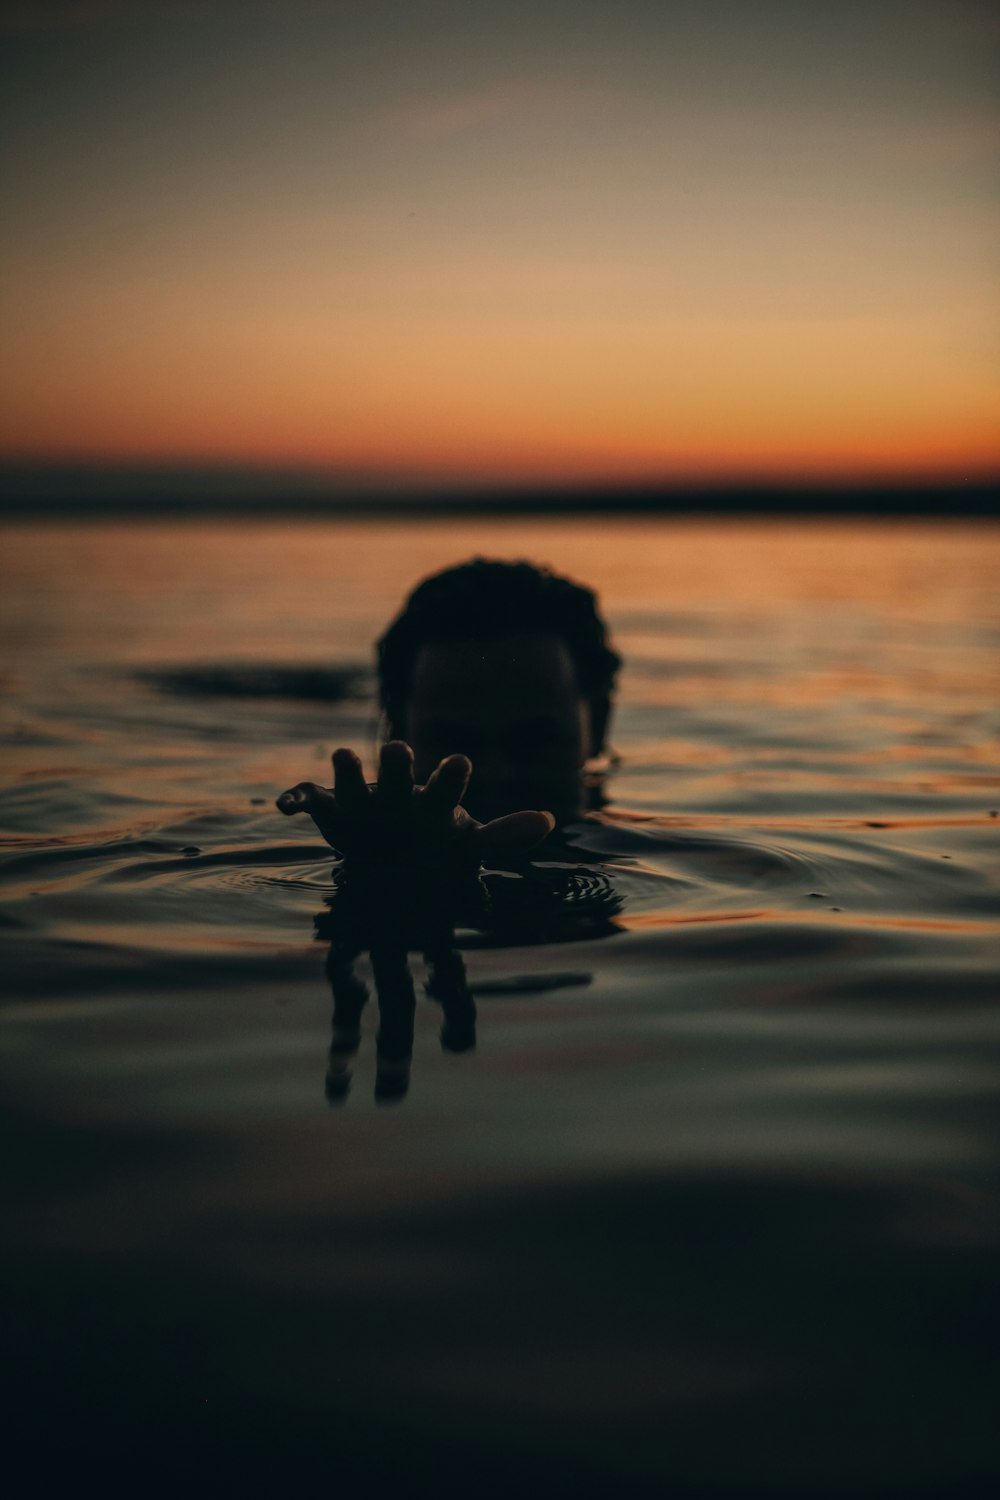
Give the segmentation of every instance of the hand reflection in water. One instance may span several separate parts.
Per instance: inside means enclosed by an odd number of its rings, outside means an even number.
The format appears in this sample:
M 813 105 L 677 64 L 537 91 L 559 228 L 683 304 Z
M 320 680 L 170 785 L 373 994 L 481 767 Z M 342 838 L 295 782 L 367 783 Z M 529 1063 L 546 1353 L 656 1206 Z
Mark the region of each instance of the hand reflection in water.
M 458 876 L 442 871 L 352 866 L 347 862 L 334 872 L 335 894 L 315 921 L 317 936 L 330 942 L 325 968 L 333 999 L 332 1029 L 325 1092 L 331 1105 L 344 1100 L 350 1087 L 353 1061 L 360 1045 L 362 1012 L 368 998 L 368 987 L 354 972 L 355 960 L 368 951 L 378 1001 L 379 1025 L 376 1040 L 375 1101 L 386 1103 L 402 1099 L 408 1090 L 413 1047 L 416 999 L 409 961 L 410 951 L 422 952 L 427 968 L 426 991 L 443 1006 L 442 1048 L 459 1054 L 475 1047 L 475 1005 L 467 983 L 464 961 L 455 948 L 455 926 L 483 904 L 483 892 L 477 870 Z
M 353 970 L 357 959 L 368 952 L 378 1002 L 379 1026 L 376 1041 L 376 1102 L 400 1101 L 408 1091 L 415 1025 L 416 994 L 408 956 L 421 953 L 427 968 L 425 992 L 442 1007 L 441 1045 L 452 1054 L 470 1051 L 476 1045 L 476 1007 L 455 933 L 461 927 L 463 947 L 519 947 L 607 937 L 621 931 L 614 921 L 622 902 L 606 874 L 579 865 L 523 863 L 515 870 L 449 872 L 441 866 L 404 869 L 345 861 L 334 870 L 334 893 L 315 921 L 316 937 L 329 943 L 326 970 L 334 1003 L 325 1093 L 330 1104 L 342 1103 L 350 1089 L 353 1063 L 361 1042 L 361 1020 L 369 989 Z M 590 982 L 589 972 L 547 972 L 497 976 L 474 986 L 481 992 L 522 995 Z

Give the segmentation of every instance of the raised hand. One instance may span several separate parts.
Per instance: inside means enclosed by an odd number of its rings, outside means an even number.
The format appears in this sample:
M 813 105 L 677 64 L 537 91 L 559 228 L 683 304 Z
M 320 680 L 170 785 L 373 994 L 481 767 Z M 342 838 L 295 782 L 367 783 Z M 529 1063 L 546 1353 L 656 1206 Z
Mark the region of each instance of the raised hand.
M 451 755 L 442 760 L 424 787 L 414 786 L 412 750 L 403 741 L 391 741 L 382 748 L 377 784 L 366 784 L 360 760 L 350 749 L 340 748 L 333 753 L 334 786 L 332 790 L 305 781 L 281 794 L 276 807 L 286 815 L 309 813 L 324 839 L 347 860 L 362 860 L 449 863 L 476 866 L 488 858 L 519 856 L 541 841 L 555 825 L 552 813 L 525 809 L 480 825 L 460 804 L 472 772 L 471 762 L 464 755 Z

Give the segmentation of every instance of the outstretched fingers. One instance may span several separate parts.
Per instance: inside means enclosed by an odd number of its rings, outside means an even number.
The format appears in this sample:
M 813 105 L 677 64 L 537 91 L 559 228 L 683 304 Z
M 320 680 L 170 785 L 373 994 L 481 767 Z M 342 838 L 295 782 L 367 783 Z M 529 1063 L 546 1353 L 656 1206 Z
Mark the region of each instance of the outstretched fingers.
M 373 798 L 358 757 L 348 748 L 339 748 L 333 754 L 334 790 L 303 781 L 280 795 L 276 805 L 283 814 L 309 813 L 329 845 L 345 855 L 383 850 L 422 851 L 439 858 L 442 850 L 451 850 L 464 861 L 471 853 L 475 859 L 526 854 L 548 836 L 555 826 L 555 818 L 547 811 L 523 810 L 478 826 L 461 806 L 472 771 L 470 760 L 461 753 L 444 758 L 414 799 L 413 752 L 403 741 L 391 741 L 381 749 L 376 794 Z M 410 816 L 410 807 L 421 812 L 415 820 Z

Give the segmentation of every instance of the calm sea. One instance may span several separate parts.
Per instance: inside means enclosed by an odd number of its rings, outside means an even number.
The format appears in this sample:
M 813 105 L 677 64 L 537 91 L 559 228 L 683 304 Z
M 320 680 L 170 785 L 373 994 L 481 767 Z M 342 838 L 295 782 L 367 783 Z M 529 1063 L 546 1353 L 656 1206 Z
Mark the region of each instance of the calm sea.
M 997 1084 L 1000 534 L 983 522 L 659 520 L 10 523 L 4 527 L 0 615 L 4 637 L 3 1008 L 8 1414 L 32 1458 L 35 1488 L 88 1471 L 109 1487 L 282 1490 L 307 1480 L 352 1497 L 391 1482 L 401 1493 L 445 1495 L 986 1495 L 996 1477 L 997 1197 L 991 1130 Z M 408 588 L 429 571 L 476 554 L 545 561 L 597 588 L 624 659 L 606 811 L 574 831 L 568 921 L 502 942 L 472 931 L 461 937 L 479 1022 L 475 1051 L 442 1050 L 439 1006 L 419 995 L 410 1093 L 392 1109 L 375 1100 L 375 1014 L 367 1016 L 350 1092 L 326 1101 L 330 993 L 314 920 L 332 895 L 331 857 L 309 827 L 273 811 L 275 793 L 299 779 L 326 780 L 331 749 L 351 743 L 371 765 L 377 741 L 370 647 Z

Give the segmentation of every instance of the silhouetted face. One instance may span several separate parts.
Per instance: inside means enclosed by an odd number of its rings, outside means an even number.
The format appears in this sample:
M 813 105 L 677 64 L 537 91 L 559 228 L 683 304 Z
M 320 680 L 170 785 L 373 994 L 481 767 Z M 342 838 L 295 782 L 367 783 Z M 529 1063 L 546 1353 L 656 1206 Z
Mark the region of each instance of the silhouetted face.
M 403 734 L 414 750 L 416 780 L 423 783 L 444 756 L 461 751 L 473 762 L 473 775 L 463 804 L 480 822 L 525 808 L 551 811 L 560 823 L 579 815 L 581 800 L 581 769 L 591 749 L 590 707 L 578 688 L 573 661 L 565 644 L 553 634 L 532 631 L 512 634 L 499 639 L 428 643 L 421 648 L 415 661 Z

